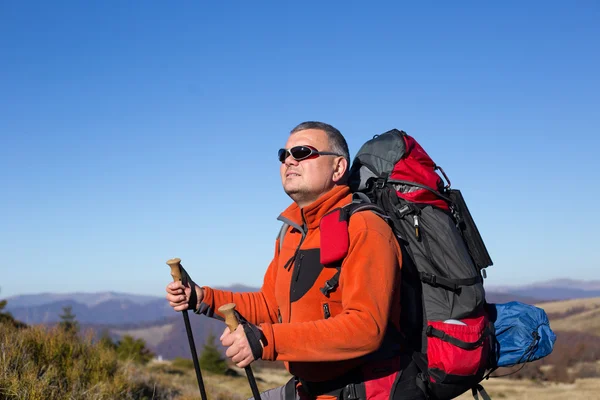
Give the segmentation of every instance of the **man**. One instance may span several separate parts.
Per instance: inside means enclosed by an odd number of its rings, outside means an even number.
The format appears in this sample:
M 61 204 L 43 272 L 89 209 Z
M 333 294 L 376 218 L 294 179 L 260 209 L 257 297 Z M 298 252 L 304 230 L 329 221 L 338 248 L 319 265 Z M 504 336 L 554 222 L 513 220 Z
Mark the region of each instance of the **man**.
M 289 226 L 276 242 L 274 258 L 268 267 L 260 291 L 253 293 L 234 293 L 193 285 L 198 302 L 189 305 L 191 289 L 173 281 L 167 287 L 167 298 L 174 309 L 179 311 L 191 308 L 197 313 L 222 318 L 216 311 L 222 304 L 236 302 L 238 312 L 251 324 L 257 325 L 252 334 L 241 325 L 231 334 L 227 328 L 221 337 L 222 344 L 227 347 L 226 355 L 239 367 L 245 367 L 258 358 L 284 361 L 287 369 L 298 380 L 296 398 L 307 399 L 335 399 L 352 382 L 356 383 L 357 372 L 369 365 L 397 354 L 397 348 L 392 348 L 394 333 L 399 331 L 401 251 L 392 231 L 383 218 L 372 212 L 356 212 L 348 224 L 349 246 L 347 255 L 336 265 L 320 265 L 320 223 L 323 216 L 335 209 L 351 203 L 352 196 L 346 182 L 349 169 L 349 153 L 346 141 L 337 129 L 322 122 L 304 122 L 292 130 L 285 147 L 279 151 L 280 170 L 283 189 L 294 202 L 278 217 Z M 283 387 L 264 393 L 263 399 L 283 398 Z M 325 295 L 323 290 L 328 282 L 332 290 Z

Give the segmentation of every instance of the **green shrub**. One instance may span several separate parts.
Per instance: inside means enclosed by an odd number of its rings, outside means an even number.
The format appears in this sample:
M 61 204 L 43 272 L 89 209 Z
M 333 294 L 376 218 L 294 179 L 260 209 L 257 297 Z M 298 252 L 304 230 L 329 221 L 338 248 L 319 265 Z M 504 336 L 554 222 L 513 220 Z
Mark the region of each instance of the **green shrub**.
M 112 350 L 116 350 L 117 348 L 117 343 L 114 342 L 110 336 L 108 329 L 104 329 L 101 333 L 98 341 L 98 345 Z
M 27 325 L 19 321 L 15 320 L 13 316 L 8 312 L 3 310 L 7 304 L 7 300 L 1 300 L 0 303 L 0 324 L 6 324 L 11 325 L 17 328 L 23 328 L 27 327 Z
M 144 339 L 136 339 L 128 335 L 124 335 L 121 339 L 117 344 L 116 349 L 119 359 L 124 360 L 130 360 L 136 363 L 145 364 L 151 360 L 154 355 L 146 347 Z
M 72 312 L 72 306 L 64 306 L 63 309 L 63 314 L 59 315 L 61 321 L 59 324 L 60 328 L 64 330 L 67 334 L 76 335 L 79 331 L 79 325 L 76 319 L 76 317 Z
M 227 364 L 225 360 L 222 356 L 215 343 L 216 337 L 211 333 L 207 338 L 202 351 L 199 361 L 200 366 L 202 370 L 206 370 L 218 374 L 226 374 L 228 368 Z

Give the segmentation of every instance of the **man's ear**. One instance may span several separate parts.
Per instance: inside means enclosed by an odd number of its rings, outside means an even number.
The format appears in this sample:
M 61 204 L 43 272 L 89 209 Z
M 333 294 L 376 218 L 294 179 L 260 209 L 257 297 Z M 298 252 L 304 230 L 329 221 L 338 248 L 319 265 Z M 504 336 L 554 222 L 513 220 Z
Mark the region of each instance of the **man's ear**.
M 348 168 L 348 160 L 344 157 L 336 157 L 337 160 L 335 165 L 333 174 L 332 179 L 336 184 L 341 184 L 345 183 L 344 180 L 347 174 Z

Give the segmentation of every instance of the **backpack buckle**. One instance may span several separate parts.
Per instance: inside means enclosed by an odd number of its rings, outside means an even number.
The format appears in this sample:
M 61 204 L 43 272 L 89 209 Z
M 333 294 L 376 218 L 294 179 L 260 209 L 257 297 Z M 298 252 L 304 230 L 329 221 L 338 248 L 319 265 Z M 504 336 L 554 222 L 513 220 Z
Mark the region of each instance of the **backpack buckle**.
M 335 286 L 331 284 L 331 282 L 330 281 L 326 281 L 324 285 L 320 290 L 324 296 L 329 297 L 329 293 L 335 289 Z
M 400 217 L 398 218 L 403 218 L 404 216 L 412 211 L 410 207 L 409 206 L 405 204 L 400 207 L 395 208 L 396 214 Z
M 376 179 L 375 185 L 377 189 L 383 189 L 385 186 L 387 182 L 389 174 L 384 172 Z
M 355 384 L 351 383 L 351 384 L 346 385 L 343 391 L 343 399 L 346 400 L 360 400 L 360 397 L 356 388 Z
M 421 272 L 420 274 L 421 280 L 425 283 L 427 283 L 434 287 L 436 287 L 437 286 L 436 277 L 437 279 L 436 275 L 424 272 Z

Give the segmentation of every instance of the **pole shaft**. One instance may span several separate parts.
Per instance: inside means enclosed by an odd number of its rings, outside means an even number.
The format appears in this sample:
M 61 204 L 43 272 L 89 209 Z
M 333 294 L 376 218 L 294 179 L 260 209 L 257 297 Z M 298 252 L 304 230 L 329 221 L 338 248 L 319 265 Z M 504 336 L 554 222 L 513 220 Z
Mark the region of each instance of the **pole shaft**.
M 198 385 L 202 400 L 207 400 L 207 397 L 202 377 L 195 345 L 192 332 L 187 309 L 182 312 L 185 325 L 189 343 L 196 375 Z
M 260 400 L 261 396 L 252 370 L 250 366 L 248 366 L 244 368 L 250 385 L 254 400 Z
M 184 321 L 191 352 L 200 394 L 202 400 L 207 400 L 207 397 L 202 377 L 199 363 L 190 323 L 187 309 L 182 311 Z M 171 275 L 173 278 L 174 282 L 182 282 L 180 258 L 172 258 L 165 263 L 171 267 Z M 193 286 L 191 290 L 195 290 Z

